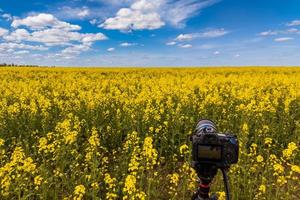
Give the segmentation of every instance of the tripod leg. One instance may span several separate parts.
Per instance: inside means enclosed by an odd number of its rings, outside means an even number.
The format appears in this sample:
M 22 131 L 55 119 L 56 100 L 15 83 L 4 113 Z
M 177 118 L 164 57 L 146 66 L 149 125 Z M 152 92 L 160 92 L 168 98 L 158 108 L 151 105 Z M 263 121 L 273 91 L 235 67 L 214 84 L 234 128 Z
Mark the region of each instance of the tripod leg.
M 193 194 L 192 199 L 193 200 L 206 200 L 210 199 L 209 196 L 210 186 L 209 182 L 202 180 L 196 193 Z

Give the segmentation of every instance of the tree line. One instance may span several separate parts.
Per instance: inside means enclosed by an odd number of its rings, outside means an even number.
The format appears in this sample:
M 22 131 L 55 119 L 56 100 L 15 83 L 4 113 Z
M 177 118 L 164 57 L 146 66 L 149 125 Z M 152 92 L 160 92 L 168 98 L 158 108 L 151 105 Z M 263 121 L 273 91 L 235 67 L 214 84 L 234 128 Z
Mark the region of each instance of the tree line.
M 0 63 L 0 67 L 43 67 L 39 65 L 31 65 L 21 64 L 7 63 Z M 52 67 L 56 67 L 54 66 L 49 66 Z

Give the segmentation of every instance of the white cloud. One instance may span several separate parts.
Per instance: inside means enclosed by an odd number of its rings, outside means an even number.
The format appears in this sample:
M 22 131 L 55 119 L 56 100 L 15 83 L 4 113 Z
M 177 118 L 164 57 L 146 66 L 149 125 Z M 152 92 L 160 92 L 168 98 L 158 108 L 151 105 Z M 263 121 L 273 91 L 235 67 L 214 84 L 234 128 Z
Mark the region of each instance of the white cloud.
M 43 43 L 48 46 L 58 46 L 69 45 L 71 41 L 80 41 L 81 37 L 81 34 L 77 32 L 69 32 L 59 29 L 45 29 L 47 30 L 43 30 L 32 32 L 30 37 L 26 40 L 29 41 L 39 42 Z
M 110 16 L 113 16 L 120 7 L 119 6 L 107 5 L 103 5 L 103 4 L 99 6 L 98 5 L 90 6 L 86 6 L 87 4 L 84 6 L 79 6 L 75 4 L 69 4 L 73 6 L 72 7 L 68 6 L 64 6 L 52 9 L 50 12 L 59 19 L 62 20 L 85 20 L 94 21 L 93 25 L 98 25 L 101 23 Z M 76 1 L 80 1 L 78 0 L 73 0 Z
M 50 28 L 48 27 L 67 31 L 72 31 L 79 30 L 82 28 L 81 27 L 77 25 L 73 25 L 69 23 L 58 20 L 57 18 L 50 14 L 40 13 L 40 14 L 32 16 L 29 16 L 23 19 L 14 19 L 11 25 L 12 27 L 17 28 L 20 26 L 24 26 L 28 27 L 33 30 L 40 30 Z
M 16 50 L 12 49 L 5 49 L 5 46 L 4 49 L 3 48 L 1 49 L 0 47 L 0 51 L 4 51 L 3 50 L 5 51 L 8 53 L 12 53 Z
M 98 23 L 97 19 L 93 19 L 89 21 L 91 23 L 89 24 L 96 25 Z
M 300 34 L 300 30 L 296 28 L 290 28 L 286 30 L 276 30 L 274 31 L 270 30 L 259 33 L 258 35 L 263 36 L 272 36 L 282 34 Z
M 170 41 L 172 42 L 167 42 L 166 45 L 169 46 L 173 46 L 177 44 L 175 41 Z
M 24 29 L 17 29 L 8 35 L 7 33 L 3 38 L 7 41 L 18 42 L 23 41 L 38 42 L 42 43 L 47 46 L 58 46 L 71 45 L 70 43 L 73 41 L 84 43 L 89 43 L 97 41 L 109 39 L 103 34 L 101 33 L 82 33 L 71 31 L 67 31 L 59 29 L 53 28 L 49 28 L 51 29 L 46 29 L 42 30 L 34 31 L 30 33 L 26 30 Z
M 123 8 L 118 11 L 115 17 L 109 18 L 105 20 L 106 21 L 99 26 L 106 29 L 112 29 L 124 31 L 138 30 L 149 29 L 147 30 L 152 30 L 157 29 L 165 25 L 165 24 L 161 19 L 160 15 L 156 12 L 152 10 L 143 9 L 141 10 L 137 10 L 138 6 L 140 5 L 133 4 L 131 8 Z
M 57 11 L 54 12 L 55 16 L 57 16 L 62 19 L 82 19 L 89 18 L 94 12 L 89 9 L 89 8 L 85 6 L 81 7 L 75 7 L 63 6 L 58 8 Z
M 212 54 L 217 55 L 221 53 L 218 51 L 216 51 Z
M 50 47 L 55 46 L 67 46 L 62 50 L 58 53 L 54 54 L 54 58 L 59 57 L 65 58 L 69 58 L 73 56 L 78 55 L 82 52 L 90 50 L 94 42 L 109 39 L 102 33 L 81 33 L 77 31 L 82 27 L 58 20 L 55 16 L 41 13 L 21 19 L 15 19 L 12 23 L 12 27 L 17 28 L 17 29 L 9 33 L 6 29 L 0 29 L 2 37 L 8 43 L 2 43 L 0 48 L 5 50 L 6 52 L 11 49 L 17 49 L 40 50 L 48 50 L 46 46 Z M 44 45 L 35 46 L 24 43 L 25 42 L 29 42 L 40 43 Z M 22 28 L 17 27 L 22 26 L 28 27 L 28 29 Z
M 265 36 L 276 35 L 278 34 L 278 31 L 274 31 L 268 30 L 269 31 L 265 31 L 258 34 L 261 36 Z
M 61 51 L 62 55 L 67 56 L 71 56 L 80 54 L 82 52 L 87 51 L 91 48 L 90 47 L 89 45 L 79 44 L 81 45 L 75 45 L 68 47 L 63 50 L 62 49 L 62 53 Z
M 292 40 L 295 38 L 289 37 L 283 37 L 279 38 L 275 38 L 274 41 L 277 42 L 283 42 Z
M 106 40 L 107 38 L 104 34 L 100 33 L 92 34 L 94 33 L 87 33 L 83 34 L 78 32 L 68 32 L 63 30 L 57 29 L 48 29 L 44 30 L 32 32 L 31 36 L 26 40 L 28 41 L 41 42 L 48 46 L 57 46 L 70 45 L 70 42 L 74 41 L 79 42 L 86 43 L 90 43 L 95 41 Z
M 215 4 L 218 0 L 157 0 L 136 0 L 132 1 L 129 7 L 124 7 L 118 10 L 114 17 L 111 17 L 105 20 L 99 27 L 107 29 L 111 29 L 124 31 L 139 30 L 146 29 L 151 30 L 160 28 L 167 23 L 176 26 L 182 26 L 187 19 L 193 16 L 197 13 L 202 9 L 208 6 Z
M 80 40 L 84 43 L 88 43 L 96 41 L 106 40 L 108 39 L 104 34 L 100 33 L 92 34 L 94 33 L 88 33 L 86 34 L 81 34 L 82 39 Z
M 0 37 L 7 35 L 9 32 L 8 30 L 0 27 Z
M 22 57 L 20 56 L 14 56 L 14 59 L 22 59 Z
M 175 40 L 178 41 L 187 41 L 191 40 L 196 36 L 192 34 L 181 34 L 177 36 Z
M 0 16 L 6 20 L 6 21 L 10 21 L 14 19 L 13 18 L 12 15 L 8 13 L 5 13 Z
M 159 8 L 163 3 L 163 1 L 161 0 L 151 0 L 153 1 L 145 0 L 139 0 L 135 1 L 131 6 L 131 9 L 136 10 L 145 11 L 149 11 L 151 12 Z
M 235 54 L 235 57 L 240 57 L 240 54 Z
M 227 31 L 223 28 L 219 28 L 221 29 L 210 29 L 206 31 L 198 33 L 182 34 L 178 35 L 175 39 L 175 41 L 181 41 L 179 42 L 188 41 L 198 38 L 214 38 L 221 37 L 229 33 L 229 31 Z
M 299 26 L 300 24 L 300 20 L 294 20 L 286 24 L 288 26 Z
M 182 45 L 179 45 L 180 48 L 192 48 L 192 45 L 190 44 L 186 44 Z
M 82 18 L 86 17 L 90 15 L 90 10 L 87 8 L 85 7 L 79 11 L 77 15 L 81 18 Z
M 219 28 L 221 29 L 212 29 L 205 32 L 200 33 L 199 36 L 199 37 L 204 38 L 214 38 L 223 36 L 229 33 L 229 31 L 227 31 L 223 28 Z
M 169 0 L 164 0 L 164 5 L 163 5 L 161 10 L 163 19 L 164 19 L 172 25 L 177 26 L 183 26 L 185 21 L 190 18 L 197 14 L 203 9 L 212 5 L 220 1 L 218 0 L 179 0 L 175 1 Z
M 115 51 L 115 48 L 108 48 L 107 51 L 110 52 Z
M 11 49 L 20 49 L 35 50 L 39 50 L 44 51 L 42 50 L 47 50 L 49 49 L 45 47 L 40 45 L 35 45 L 37 46 L 30 45 L 19 43 L 0 43 L 0 49 L 4 50 Z
M 300 33 L 300 30 L 296 28 L 291 28 L 286 31 L 288 33 Z
M 120 46 L 124 47 L 128 47 L 138 45 L 136 43 L 132 43 L 124 42 L 125 43 L 121 43 Z
M 20 50 L 22 51 L 18 51 L 14 52 L 15 55 L 19 55 L 31 53 L 27 50 Z
M 16 30 L 12 32 L 8 35 L 8 34 L 3 37 L 6 41 L 17 42 L 19 42 L 23 40 L 27 40 L 30 36 L 30 34 L 27 30 L 23 29 L 16 29 Z

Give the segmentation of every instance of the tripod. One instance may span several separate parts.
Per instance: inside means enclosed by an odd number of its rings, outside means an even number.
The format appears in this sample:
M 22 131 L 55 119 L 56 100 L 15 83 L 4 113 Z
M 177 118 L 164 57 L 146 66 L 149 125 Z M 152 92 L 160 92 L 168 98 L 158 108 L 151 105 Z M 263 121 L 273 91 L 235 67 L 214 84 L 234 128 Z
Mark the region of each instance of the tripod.
M 215 176 L 217 171 L 213 170 L 208 170 L 211 172 L 211 176 L 207 177 L 209 178 L 204 178 L 200 176 L 200 182 L 198 190 L 193 194 L 192 199 L 193 200 L 218 200 L 217 196 L 214 195 L 210 197 L 209 194 L 210 189 L 210 185 L 212 181 L 214 176 Z M 221 168 L 222 173 L 223 175 L 223 179 L 225 187 L 226 193 L 226 200 L 230 200 L 229 186 L 228 181 L 228 177 L 225 169 L 223 168 Z
M 198 190 L 196 191 L 192 197 L 192 200 L 216 200 L 219 199 L 215 196 L 209 197 L 210 186 L 211 180 L 200 179 L 200 182 Z

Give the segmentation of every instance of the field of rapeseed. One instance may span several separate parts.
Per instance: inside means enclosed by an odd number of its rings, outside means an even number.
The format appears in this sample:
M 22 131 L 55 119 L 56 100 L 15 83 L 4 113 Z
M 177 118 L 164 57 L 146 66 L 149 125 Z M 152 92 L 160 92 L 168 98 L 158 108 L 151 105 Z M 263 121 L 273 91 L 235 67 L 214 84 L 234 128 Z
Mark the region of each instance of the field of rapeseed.
M 237 133 L 240 142 L 240 157 L 238 165 L 233 165 L 229 173 L 232 198 L 241 200 L 245 199 L 300 199 L 300 155 L 299 151 L 300 131 L 300 68 L 222 68 L 176 69 L 62 69 L 40 68 L 0 68 L 0 199 L 122 199 L 127 200 L 150 199 L 189 199 L 195 187 L 197 177 L 190 166 L 190 145 L 188 137 L 192 132 L 198 119 L 207 118 L 214 120 L 220 131 Z M 213 192 L 219 195 L 220 199 L 224 198 L 224 190 L 220 173 L 212 185 Z

